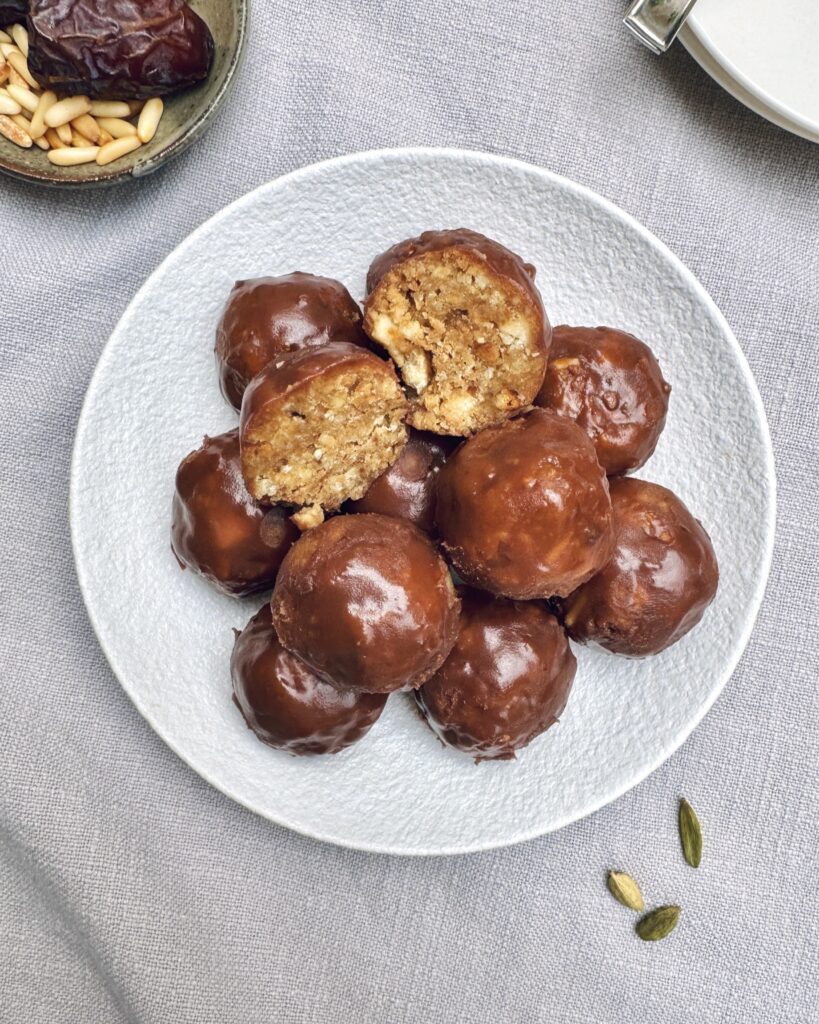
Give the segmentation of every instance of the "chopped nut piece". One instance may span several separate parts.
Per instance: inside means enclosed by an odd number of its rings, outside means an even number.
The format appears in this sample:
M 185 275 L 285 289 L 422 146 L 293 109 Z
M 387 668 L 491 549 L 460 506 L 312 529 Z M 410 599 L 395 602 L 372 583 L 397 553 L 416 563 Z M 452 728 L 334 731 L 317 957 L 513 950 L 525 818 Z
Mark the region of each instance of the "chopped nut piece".
M 303 532 L 313 528 L 321 524 L 324 520 L 324 513 L 320 506 L 315 505 L 311 506 L 307 506 L 291 516 L 292 522 Z

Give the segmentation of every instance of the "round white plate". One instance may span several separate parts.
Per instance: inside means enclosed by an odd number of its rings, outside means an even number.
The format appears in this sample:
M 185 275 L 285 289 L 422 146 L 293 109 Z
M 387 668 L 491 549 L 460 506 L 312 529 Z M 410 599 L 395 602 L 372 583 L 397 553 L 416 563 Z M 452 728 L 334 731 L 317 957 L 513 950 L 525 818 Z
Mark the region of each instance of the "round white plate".
M 724 319 L 694 277 L 661 243 L 621 210 L 578 185 L 517 161 L 469 152 L 418 149 L 357 154 L 309 167 L 270 183 L 234 203 L 194 232 L 155 272 L 133 300 L 100 359 L 85 402 L 76 439 L 71 482 L 71 526 L 79 579 L 93 625 L 117 677 L 143 715 L 174 750 L 212 784 L 254 811 L 297 831 L 342 845 L 397 854 L 436 854 L 472 851 L 511 844 L 558 828 L 608 803 L 643 779 L 678 747 L 707 711 L 734 669 L 749 636 L 763 594 L 773 539 L 775 488 L 771 447 L 760 398 L 744 358 Z M 490 234 L 538 266 L 538 282 L 553 323 L 615 324 L 650 341 L 674 390 L 666 430 L 644 476 L 674 488 L 704 522 L 714 541 L 723 574 L 718 597 L 698 629 L 661 657 L 637 663 L 581 649 L 576 683 L 562 722 L 510 762 L 475 764 L 466 756 L 442 747 L 418 717 L 408 695 L 392 696 L 381 719 L 361 743 L 335 757 L 296 759 L 256 742 L 232 703 L 228 668 L 234 627 L 242 627 L 262 600 L 234 601 L 218 594 L 193 573 L 180 571 L 169 548 L 169 513 L 176 465 L 204 436 L 234 427 L 237 418 L 219 395 L 212 351 L 215 325 L 234 279 L 301 269 L 341 279 L 360 297 L 369 260 L 393 242 L 427 229 L 462 225 Z
M 692 55 L 711 76 L 738 100 L 777 125 L 813 141 L 819 141 L 819 5 L 816 0 L 699 0 L 680 35 L 680 39 Z

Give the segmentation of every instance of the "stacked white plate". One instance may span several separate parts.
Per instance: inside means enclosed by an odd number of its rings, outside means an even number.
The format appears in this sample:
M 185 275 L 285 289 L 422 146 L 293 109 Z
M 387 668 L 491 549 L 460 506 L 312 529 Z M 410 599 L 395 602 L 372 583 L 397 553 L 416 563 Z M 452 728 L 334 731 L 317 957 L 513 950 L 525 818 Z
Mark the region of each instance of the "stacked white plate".
M 681 42 L 705 71 L 738 100 L 774 124 L 814 142 L 819 142 L 819 0 L 699 0 L 680 35 Z

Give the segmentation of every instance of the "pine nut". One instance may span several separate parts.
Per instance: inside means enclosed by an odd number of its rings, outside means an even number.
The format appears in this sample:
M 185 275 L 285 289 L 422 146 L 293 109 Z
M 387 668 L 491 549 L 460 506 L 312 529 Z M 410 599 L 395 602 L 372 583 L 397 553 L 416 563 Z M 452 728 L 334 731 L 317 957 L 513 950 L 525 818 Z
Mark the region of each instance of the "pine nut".
M 137 133 L 142 143 L 149 143 L 154 137 L 164 110 L 164 104 L 161 98 L 156 97 L 148 100 L 140 113 L 137 128 Z
M 128 121 L 117 117 L 100 117 L 97 122 L 102 130 L 106 131 L 115 139 L 124 137 L 137 135 L 137 128 Z
M 10 116 L 20 114 L 22 109 L 19 103 L 18 103 L 10 96 L 0 95 L 0 115 L 5 115 Z
M 4 41 L 0 42 L 0 54 L 7 60 L 10 53 L 15 52 L 20 52 L 9 38 L 8 42 Z
M 31 122 L 25 117 L 21 115 L 16 115 L 11 118 L 17 125 L 31 137 L 34 144 L 40 149 L 47 150 L 50 148 L 46 140 L 41 138 L 34 139 L 31 133 Z
M 0 43 L 4 43 L 8 44 L 12 43 L 12 37 L 5 32 L 4 30 L 0 29 Z
M 59 149 L 66 148 L 65 143 L 63 143 L 58 134 L 56 129 L 48 128 L 45 133 L 45 137 L 52 149 Z
M 28 84 L 16 70 L 9 64 L 7 64 L 8 70 L 8 80 L 9 84 L 13 84 L 21 87 L 28 88 Z
M 71 143 L 74 148 L 87 148 L 95 145 L 95 142 L 85 137 L 75 129 L 72 129 L 72 141 Z
M 10 30 L 13 40 L 27 61 L 29 54 L 29 39 L 27 30 L 23 25 L 18 23 L 12 26 Z
M 99 147 L 91 146 L 87 146 L 82 148 L 66 148 L 49 151 L 48 158 L 51 163 L 60 166 L 74 166 L 94 162 L 99 151 Z
M 29 135 L 22 129 L 10 118 L 0 114 L 0 133 L 10 141 L 23 148 L 31 148 L 33 141 Z
M 10 53 L 6 59 L 11 66 L 27 83 L 32 88 L 39 89 L 39 84 L 30 73 L 26 58 L 20 50 L 16 50 Z
M 87 138 L 94 144 L 98 143 L 101 134 L 99 126 L 95 119 L 89 114 L 84 114 L 71 120 L 72 128 L 79 132 Z
M 32 118 L 32 138 L 35 140 L 44 136 L 46 132 L 45 118 L 45 114 L 57 101 L 57 96 L 52 90 L 47 90 L 41 94 L 38 104 Z
M 91 104 L 90 114 L 95 117 L 126 118 L 131 116 L 130 103 L 123 101 L 94 100 Z
M 29 36 L 23 25 L 0 32 L 0 135 L 25 148 L 35 145 L 47 152 L 49 161 L 56 166 L 75 166 L 96 161 L 99 166 L 106 166 L 135 151 L 154 138 L 164 111 L 164 101 L 158 97 L 138 101 L 92 100 L 84 95 L 59 98 L 56 92 L 50 89 L 41 90 L 28 68 Z
M 126 136 L 115 140 L 101 147 L 95 161 L 102 167 L 140 148 L 141 142 L 137 136 Z
M 44 122 L 50 127 L 59 127 L 89 112 L 91 104 L 87 96 L 75 96 L 59 101 L 47 111 Z
M 24 109 L 32 113 L 36 110 L 39 103 L 39 99 L 32 91 L 25 87 L 13 84 L 10 84 L 7 88 L 9 95 Z

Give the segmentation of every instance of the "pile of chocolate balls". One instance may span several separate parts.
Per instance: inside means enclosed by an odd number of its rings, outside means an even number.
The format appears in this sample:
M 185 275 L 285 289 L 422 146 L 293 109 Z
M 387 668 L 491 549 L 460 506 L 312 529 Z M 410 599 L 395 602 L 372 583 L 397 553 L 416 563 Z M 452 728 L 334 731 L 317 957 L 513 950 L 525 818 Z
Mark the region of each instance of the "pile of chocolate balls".
M 410 690 L 425 721 L 443 743 L 481 760 L 508 759 L 555 723 L 566 706 L 577 666 L 568 638 L 628 657 L 645 657 L 667 649 L 697 625 L 717 591 L 718 567 L 709 536 L 677 496 L 664 487 L 629 475 L 647 462 L 664 427 L 671 391 L 649 346 L 626 332 L 606 327 L 550 327 L 531 265 L 490 238 L 462 229 L 431 232 L 400 243 L 373 260 L 362 312 L 342 283 L 302 272 L 236 283 L 216 332 L 216 356 L 223 396 L 241 413 L 237 429 L 206 440 L 179 465 L 173 502 L 172 546 L 178 560 L 231 597 L 273 592 L 235 640 L 231 662 L 234 702 L 259 740 L 296 755 L 336 753 L 362 738 L 377 721 L 391 692 Z

